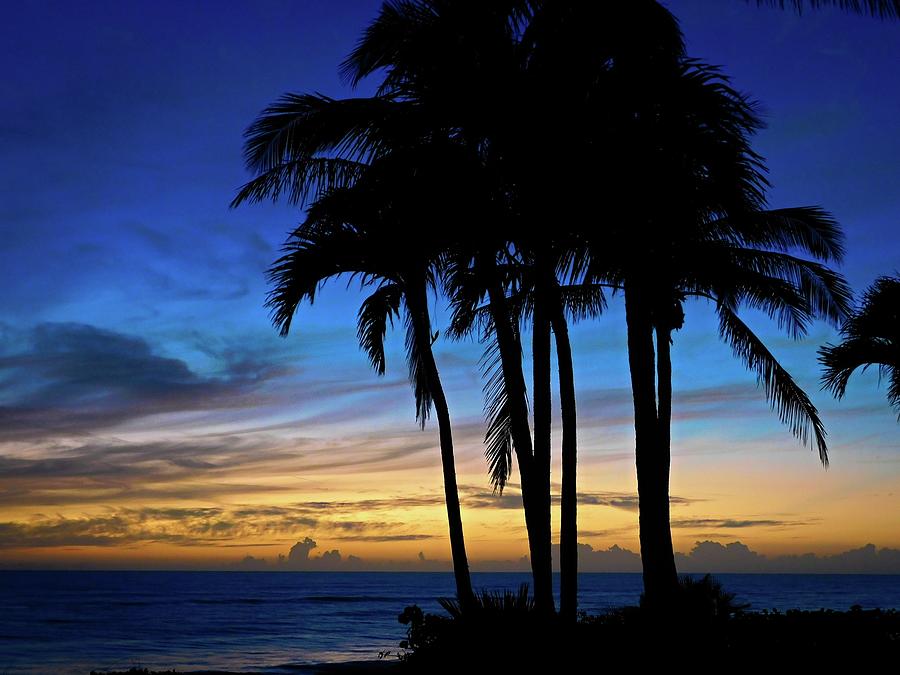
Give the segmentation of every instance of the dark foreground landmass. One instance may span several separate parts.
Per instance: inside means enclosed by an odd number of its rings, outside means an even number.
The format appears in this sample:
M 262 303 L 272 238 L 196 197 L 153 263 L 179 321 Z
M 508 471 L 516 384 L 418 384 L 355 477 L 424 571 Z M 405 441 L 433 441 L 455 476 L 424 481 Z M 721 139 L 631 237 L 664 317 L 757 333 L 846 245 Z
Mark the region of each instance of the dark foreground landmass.
M 900 663 L 900 612 L 893 610 L 810 611 L 764 612 L 736 612 L 723 615 L 675 615 L 661 621 L 635 607 L 618 610 L 602 616 L 583 616 L 573 625 L 537 620 L 533 612 L 519 612 L 509 609 L 466 618 L 431 615 L 410 607 L 405 613 L 409 636 L 402 649 L 403 659 L 395 655 L 380 660 L 301 666 L 283 666 L 273 672 L 343 675 L 354 673 L 499 673 L 521 668 L 543 672 L 575 672 L 579 664 L 592 663 L 603 667 L 658 662 L 660 658 L 674 665 L 692 665 L 696 670 L 799 667 L 829 667 L 839 663 Z M 171 675 L 177 671 L 132 670 L 116 672 L 93 671 L 92 675 Z M 194 671 L 180 675 L 238 675 L 227 671 Z

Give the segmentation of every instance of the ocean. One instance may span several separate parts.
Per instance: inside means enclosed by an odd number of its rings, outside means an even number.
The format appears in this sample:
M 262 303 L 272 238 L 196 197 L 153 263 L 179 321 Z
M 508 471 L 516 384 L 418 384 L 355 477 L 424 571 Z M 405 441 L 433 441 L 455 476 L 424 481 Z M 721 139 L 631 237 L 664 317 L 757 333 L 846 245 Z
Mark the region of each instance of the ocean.
M 0 675 L 24 673 L 88 673 L 93 669 L 125 669 L 135 666 L 156 669 L 223 669 L 278 673 L 306 664 L 377 659 L 379 652 L 396 652 L 406 629 L 396 619 L 406 605 L 417 604 L 427 611 L 442 612 L 436 599 L 454 594 L 453 576 L 448 573 L 393 573 L 76 571 L 68 572 L 0 571 Z M 751 602 L 751 609 L 849 609 L 852 605 L 900 609 L 900 575 L 812 575 L 722 574 L 716 576 L 740 602 Z M 612 607 L 637 604 L 641 588 L 640 574 L 584 574 L 580 576 L 579 608 L 595 614 Z M 515 588 L 530 578 L 527 574 L 472 574 L 475 588 Z

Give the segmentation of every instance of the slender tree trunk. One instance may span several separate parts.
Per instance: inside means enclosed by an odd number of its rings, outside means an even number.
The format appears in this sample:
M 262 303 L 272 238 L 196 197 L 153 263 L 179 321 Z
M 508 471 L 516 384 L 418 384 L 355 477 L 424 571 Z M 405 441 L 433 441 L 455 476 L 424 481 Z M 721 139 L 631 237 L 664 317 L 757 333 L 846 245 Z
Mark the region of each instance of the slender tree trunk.
M 671 535 L 669 486 L 671 463 L 671 427 L 672 403 L 671 328 L 656 327 L 656 334 L 658 404 L 658 427 L 659 459 L 658 463 L 660 490 L 664 492 L 664 510 L 665 524 L 664 531 L 660 532 L 660 554 L 664 559 L 666 574 L 670 577 L 674 577 L 677 585 L 677 572 L 674 560 L 674 549 Z
M 562 478 L 560 532 L 560 614 L 563 621 L 574 622 L 577 615 L 578 554 L 577 543 L 577 494 L 576 471 L 577 462 L 576 417 L 576 404 L 573 361 L 567 325 L 558 287 L 555 287 L 554 308 L 552 323 L 556 343 L 559 378 L 562 427 Z
M 645 604 L 652 611 L 660 611 L 667 606 L 677 585 L 677 574 L 675 569 L 669 520 L 668 479 L 668 462 L 660 442 L 655 380 L 655 362 L 652 325 L 648 297 L 633 285 L 626 283 L 625 298 L 629 361 L 634 405 L 637 473 L 639 501 L 640 535 Z
M 428 315 L 426 290 L 423 284 L 419 289 L 407 292 L 407 305 L 412 317 L 418 350 L 427 374 L 428 383 L 438 423 L 444 488 L 448 519 L 452 559 L 457 591 L 457 597 L 464 613 L 474 607 L 475 599 L 468 565 L 456 476 L 450 416 L 449 409 L 433 353 L 430 321 Z
M 530 427 L 528 420 L 527 394 L 522 367 L 521 345 L 513 326 L 505 294 L 496 273 L 495 261 L 486 257 L 478 261 L 488 278 L 489 306 L 497 338 L 505 387 L 510 407 L 511 431 L 522 483 L 522 493 L 534 586 L 535 605 L 539 612 L 550 614 L 555 612 L 552 590 L 552 575 L 551 562 L 542 543 L 541 514 L 533 496 L 536 492 L 533 486 L 534 458 Z
M 552 414 L 551 369 L 551 344 L 550 297 L 548 276 L 552 272 L 543 256 L 538 255 L 536 262 L 537 283 L 535 283 L 532 330 L 534 450 L 534 479 L 533 484 L 535 508 L 539 518 L 540 545 L 542 549 L 542 558 L 550 568 L 549 573 L 552 579 L 551 487 Z

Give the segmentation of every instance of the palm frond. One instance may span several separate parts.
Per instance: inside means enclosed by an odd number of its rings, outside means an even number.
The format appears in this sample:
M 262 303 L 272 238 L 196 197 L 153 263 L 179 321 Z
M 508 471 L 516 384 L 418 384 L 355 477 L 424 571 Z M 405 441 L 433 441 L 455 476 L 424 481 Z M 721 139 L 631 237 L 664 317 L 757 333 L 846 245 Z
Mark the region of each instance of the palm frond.
M 767 399 L 781 420 L 804 445 L 810 445 L 812 433 L 822 466 L 828 466 L 827 444 L 825 439 L 826 433 L 817 410 L 808 397 L 760 340 L 739 318 L 734 312 L 723 304 L 719 304 L 717 308 L 720 335 L 730 344 L 735 355 L 742 360 L 749 369 L 757 374 L 757 382 L 763 386 Z
M 888 374 L 889 382 L 887 395 L 890 403 L 898 413 L 898 420 L 900 420 L 900 368 L 891 367 Z
M 264 109 L 258 118 L 245 132 L 244 158 L 248 170 L 255 173 L 263 173 L 296 161 L 305 161 L 318 155 L 331 153 L 340 158 L 366 163 L 391 139 L 408 127 L 412 108 L 407 104 L 385 97 L 335 99 L 319 94 L 286 94 L 275 103 Z
M 438 0 L 389 0 L 340 68 L 342 76 L 353 85 L 378 70 L 385 71 L 378 91 L 421 100 L 434 96 L 449 107 L 440 106 L 447 113 L 450 107 L 465 109 L 474 102 L 481 108 L 480 115 L 484 116 L 483 96 L 466 95 L 474 89 L 484 89 L 487 94 L 502 84 L 500 67 L 505 67 L 515 54 L 516 8 L 523 0 L 495 0 L 485 3 Z
M 798 250 L 805 252 L 824 262 L 841 262 L 844 255 L 844 235 L 839 225 L 830 213 L 817 206 L 751 211 L 711 221 L 706 227 L 718 237 L 737 244 L 773 249 L 783 252 Z
M 869 337 L 896 344 L 900 336 L 900 277 L 881 276 L 865 292 L 859 310 L 852 315 L 841 329 L 841 333 L 848 337 Z
M 590 318 L 595 318 L 604 312 L 608 304 L 602 287 L 594 284 L 578 284 L 576 285 L 565 285 L 559 287 L 560 298 L 566 313 L 572 321 L 578 321 Z
M 831 390 L 838 399 L 843 398 L 852 373 L 859 368 L 865 369 L 873 365 L 879 367 L 879 376 L 888 378 L 888 400 L 900 415 L 900 277 L 879 277 L 865 293 L 860 308 L 847 319 L 841 328 L 842 342 L 836 345 L 827 344 L 819 350 L 819 361 L 824 366 L 823 387 Z
M 837 345 L 829 344 L 819 349 L 819 360 L 824 368 L 823 383 L 825 388 L 830 389 L 839 400 L 844 396 L 850 377 L 856 369 L 861 368 L 865 371 L 869 366 L 877 365 L 883 377 L 891 367 L 889 360 L 892 355 L 890 346 L 874 338 L 855 337 L 847 339 Z
M 480 367 L 485 383 L 483 387 L 485 417 L 487 424 L 485 439 L 485 457 L 488 463 L 489 473 L 494 490 L 502 493 L 512 472 L 512 412 L 506 389 L 499 346 L 492 332 L 483 335 L 487 344 L 480 363 Z
M 708 244 L 700 248 L 691 272 L 701 286 L 704 281 L 717 288 L 717 297 L 723 298 L 728 294 L 732 299 L 728 306 L 736 306 L 743 302 L 765 312 L 794 337 L 804 334 L 810 321 L 816 317 L 838 326 L 848 315 L 852 302 L 852 292 L 844 277 L 823 265 L 783 253 L 747 248 L 731 245 Z
M 340 65 L 340 76 L 352 86 L 356 86 L 365 78 L 380 69 L 402 62 L 400 57 L 411 38 L 422 33 L 422 31 L 435 17 L 433 8 L 424 3 L 407 0 L 387 0 L 382 6 L 377 17 L 365 30 L 350 54 Z
M 255 203 L 265 200 L 277 201 L 282 195 L 286 196 L 288 203 L 294 205 L 303 205 L 311 199 L 318 199 L 332 189 L 348 187 L 358 180 L 368 166 L 364 163 L 338 158 L 312 157 L 284 162 L 265 171 L 242 186 L 229 206 L 234 208 L 245 202 Z
M 420 341 L 431 341 L 432 335 L 420 335 L 418 331 L 424 328 L 417 326 L 412 310 L 409 307 L 407 301 L 407 309 L 405 317 L 406 329 L 405 343 L 409 373 L 409 380 L 414 390 L 416 402 L 416 417 L 423 429 L 430 414 L 433 402 L 425 356 L 420 345 Z
M 766 169 L 762 157 L 751 148 L 750 137 L 764 127 L 757 103 L 732 87 L 728 78 L 717 68 L 692 59 L 684 59 L 678 76 L 662 81 L 661 104 L 666 112 L 657 119 L 650 115 L 651 138 L 656 137 L 659 150 L 652 150 L 668 173 L 657 178 L 666 187 L 662 203 L 668 205 L 687 205 L 698 213 L 736 213 L 762 209 L 765 203 Z
M 447 332 L 452 339 L 459 339 L 476 331 L 480 334 L 486 334 L 492 330 L 492 321 L 489 312 L 484 311 L 482 303 L 486 294 L 485 287 L 476 270 L 465 256 L 448 256 L 443 267 L 443 276 L 444 286 L 451 302 L 451 317 Z
M 789 7 L 800 13 L 806 8 L 817 9 L 824 7 L 835 7 L 847 11 L 859 14 L 865 14 L 885 19 L 895 19 L 900 18 L 900 0 L 756 0 L 756 4 L 778 7 L 782 9 Z
M 764 312 L 794 339 L 805 335 L 811 322 L 811 309 L 808 299 L 802 295 L 794 285 L 783 279 L 770 277 L 749 271 L 733 271 L 730 282 L 715 289 L 712 297 L 733 311 L 737 311 L 742 305 Z M 691 294 L 689 286 L 686 294 Z
M 301 303 L 307 301 L 312 304 L 320 288 L 327 280 L 347 275 L 358 277 L 364 282 L 378 271 L 371 269 L 365 242 L 357 237 L 355 233 L 337 228 L 316 230 L 311 229 L 305 230 L 302 225 L 291 236 L 282 249 L 283 253 L 268 270 L 267 278 L 271 287 L 265 305 L 271 312 L 271 319 L 281 335 L 285 336 L 289 333 L 294 314 Z
M 394 318 L 399 316 L 400 305 L 402 297 L 402 290 L 398 284 L 388 283 L 380 287 L 363 302 L 358 313 L 358 329 L 357 333 L 360 346 L 367 355 L 378 375 L 384 375 L 385 367 L 384 339 L 386 335 L 388 324 L 393 325 Z

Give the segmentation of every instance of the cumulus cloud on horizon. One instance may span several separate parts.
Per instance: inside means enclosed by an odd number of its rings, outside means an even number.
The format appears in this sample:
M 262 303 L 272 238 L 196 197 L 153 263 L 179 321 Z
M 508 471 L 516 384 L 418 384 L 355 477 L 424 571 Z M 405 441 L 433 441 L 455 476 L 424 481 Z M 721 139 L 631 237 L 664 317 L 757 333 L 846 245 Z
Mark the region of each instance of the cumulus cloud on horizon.
M 724 544 L 709 540 L 696 542 L 688 553 L 676 553 L 676 564 L 680 573 L 801 573 L 900 574 L 900 549 L 878 548 L 872 544 L 831 555 L 802 554 L 768 557 L 753 551 L 740 541 Z M 450 561 L 427 560 L 422 552 L 415 560 L 393 561 L 369 561 L 353 555 L 344 557 L 338 549 L 333 549 L 316 556 L 311 553 L 318 546 L 313 539 L 306 537 L 291 548 L 287 556 L 280 554 L 272 561 L 248 555 L 233 567 L 248 570 L 387 571 L 451 571 Z M 596 550 L 589 544 L 578 544 L 579 571 L 585 573 L 641 573 L 641 559 L 639 554 L 615 544 L 604 550 Z M 527 556 L 514 560 L 469 560 L 472 572 L 529 572 L 530 568 Z M 558 571 L 559 548 L 556 544 L 553 549 L 554 570 Z
M 441 560 L 430 561 L 421 550 L 414 559 L 395 561 L 367 561 L 354 555 L 345 556 L 337 549 L 326 550 L 316 556 L 313 552 L 318 546 L 316 541 L 308 536 L 293 545 L 286 555 L 281 553 L 273 560 L 247 555 L 232 568 L 248 571 L 384 571 L 449 571 L 449 563 Z

